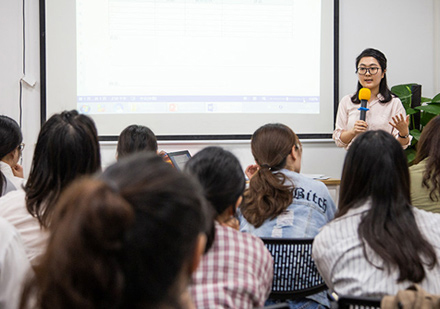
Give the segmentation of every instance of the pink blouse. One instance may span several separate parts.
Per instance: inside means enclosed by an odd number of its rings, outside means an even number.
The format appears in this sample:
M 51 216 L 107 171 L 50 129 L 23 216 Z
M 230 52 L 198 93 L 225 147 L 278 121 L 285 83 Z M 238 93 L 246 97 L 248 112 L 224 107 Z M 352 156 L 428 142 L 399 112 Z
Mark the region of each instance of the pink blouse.
M 406 113 L 404 107 L 399 98 L 394 97 L 387 103 L 380 103 L 379 99 L 384 99 L 379 93 L 378 98 L 368 103 L 366 107 L 370 109 L 366 113 L 366 121 L 368 125 L 368 130 L 383 130 L 390 133 L 397 138 L 399 132 L 389 124 L 393 116 L 401 114 L 406 118 Z M 352 129 L 356 121 L 360 119 L 360 111 L 358 110 L 361 104 L 354 104 L 351 100 L 351 95 L 347 95 L 342 98 L 339 104 L 336 122 L 336 127 L 333 133 L 333 138 L 337 146 L 348 149 L 355 138 L 348 144 L 341 141 L 340 137 L 342 132 Z M 407 143 L 404 147 L 405 148 L 410 145 L 412 137 L 410 136 Z

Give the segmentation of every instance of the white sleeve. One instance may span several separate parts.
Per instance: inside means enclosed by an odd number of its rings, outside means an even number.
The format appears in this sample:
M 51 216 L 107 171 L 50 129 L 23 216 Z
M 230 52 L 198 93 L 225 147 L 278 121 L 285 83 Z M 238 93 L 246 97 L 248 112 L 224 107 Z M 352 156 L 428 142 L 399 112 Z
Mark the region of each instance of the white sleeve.
M 33 273 L 28 259 L 25 252 L 21 237 L 14 227 L 4 220 L 0 221 L 0 273 L 0 308 L 7 309 L 17 309 L 19 304 L 24 280 Z

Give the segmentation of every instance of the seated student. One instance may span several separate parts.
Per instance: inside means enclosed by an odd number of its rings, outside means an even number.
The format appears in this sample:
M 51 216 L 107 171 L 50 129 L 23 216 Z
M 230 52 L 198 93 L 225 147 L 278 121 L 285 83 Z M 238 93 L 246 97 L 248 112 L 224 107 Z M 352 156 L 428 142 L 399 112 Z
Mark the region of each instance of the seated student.
M 23 244 L 19 233 L 11 224 L 4 219 L 0 217 L 0 308 L 5 309 L 18 309 L 20 294 L 25 277 L 32 272 L 30 264 L 25 252 Z
M 236 209 L 242 200 L 242 196 L 245 186 L 245 178 L 238 159 L 231 153 L 218 147 L 208 147 L 199 152 L 187 162 L 184 170 L 198 179 L 204 189 L 204 194 L 208 201 L 215 211 L 216 215 L 215 224 L 215 237 L 212 247 L 204 256 L 199 267 L 192 277 L 191 294 L 197 308 L 251 308 L 263 306 L 270 292 L 273 274 L 273 258 L 260 239 L 249 234 L 238 232 L 238 221 L 235 229 L 227 226 L 234 226 L 232 221 L 236 220 L 234 216 Z
M 28 257 L 34 266 L 38 257 L 44 251 L 47 239 L 46 229 L 50 224 L 55 205 L 62 190 L 73 180 L 79 176 L 94 173 L 100 170 L 100 152 L 96 128 L 92 119 L 75 111 L 66 111 L 59 114 L 55 114 L 44 123 L 40 131 L 34 153 L 30 174 L 23 190 L 12 191 L 0 199 L 0 217 L 4 217 L 8 221 L 19 231 L 24 242 Z
M 295 133 L 288 127 L 282 124 L 267 124 L 254 131 L 251 142 L 252 153 L 258 168 L 251 177 L 249 187 L 245 192 L 245 202 L 240 208 L 242 215 L 240 219 L 240 230 L 261 237 L 284 238 L 314 238 L 320 228 L 333 219 L 336 208 L 326 186 L 321 182 L 306 177 L 300 174 L 302 153 L 301 144 Z M 325 291 L 294 301 L 289 301 L 291 308 L 306 306 L 311 307 L 324 306 L 329 307 L 329 302 Z
M 7 116 L 1 115 L 0 116 L 0 170 L 3 175 L 0 179 L 0 196 L 1 196 L 15 189 L 21 189 L 24 180 L 23 177 L 23 168 L 18 162 L 21 156 L 21 154 L 24 148 L 24 144 L 22 144 L 22 135 L 20 127 L 14 120 Z
M 37 302 L 32 308 L 193 308 L 187 288 L 192 273 L 196 268 L 205 248 L 206 234 L 209 230 L 208 209 L 199 184 L 192 178 L 174 169 L 155 155 L 142 153 L 122 160 L 110 167 L 96 179 L 82 179 L 71 185 L 62 195 L 56 207 L 51 226 L 51 234 L 47 250 L 36 270 L 36 278 L 27 284 L 23 299 L 25 303 Z
M 405 289 L 413 283 L 417 283 L 429 293 L 440 294 L 440 215 L 425 212 L 411 206 L 409 190 L 409 176 L 406 157 L 400 144 L 392 135 L 384 131 L 379 130 L 366 132 L 358 136 L 349 149 L 345 159 L 341 183 L 339 206 L 338 212 L 334 220 L 325 226 L 315 238 L 312 254 L 319 271 L 330 289 L 341 295 L 372 297 L 380 297 L 386 294 L 393 295 L 399 290 Z
M 158 150 L 157 139 L 154 133 L 147 127 L 139 125 L 130 125 L 122 131 L 118 138 L 117 151 L 117 158 L 119 159 L 124 157 L 130 154 L 141 151 L 152 151 L 156 153 Z
M 422 132 L 417 145 L 417 154 L 414 162 L 415 164 L 409 168 L 411 181 L 411 197 L 412 205 L 423 210 L 440 213 L 440 116 L 436 116 L 435 118 L 431 119 Z

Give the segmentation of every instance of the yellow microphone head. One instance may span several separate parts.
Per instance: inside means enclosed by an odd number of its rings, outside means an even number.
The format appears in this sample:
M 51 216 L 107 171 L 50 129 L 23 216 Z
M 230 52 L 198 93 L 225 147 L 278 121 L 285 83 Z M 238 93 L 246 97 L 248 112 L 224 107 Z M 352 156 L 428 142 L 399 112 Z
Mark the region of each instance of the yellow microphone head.
M 368 101 L 370 99 L 371 95 L 371 90 L 368 88 L 361 88 L 359 91 L 359 92 L 358 96 L 359 100 L 364 100 Z

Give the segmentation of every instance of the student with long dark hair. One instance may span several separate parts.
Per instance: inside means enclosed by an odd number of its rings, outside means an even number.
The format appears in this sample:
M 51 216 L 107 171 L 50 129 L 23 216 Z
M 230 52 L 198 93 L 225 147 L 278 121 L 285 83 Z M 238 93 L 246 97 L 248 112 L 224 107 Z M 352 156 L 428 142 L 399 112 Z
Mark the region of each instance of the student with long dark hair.
M 92 119 L 75 111 L 65 111 L 49 118 L 43 125 L 40 131 L 34 153 L 30 174 L 23 190 L 12 192 L 0 199 L 0 215 L 14 225 L 20 233 L 26 246 L 28 256 L 32 263 L 36 263 L 34 259 L 44 251 L 47 236 L 46 229 L 50 224 L 55 205 L 63 189 L 75 179 L 80 176 L 94 173 L 100 170 L 101 163 L 99 145 L 96 128 Z
M 413 283 L 417 283 L 428 292 L 434 294 L 440 294 L 440 267 L 438 258 L 440 257 L 440 215 L 430 213 L 414 208 L 411 204 L 409 189 L 410 183 L 406 157 L 401 146 L 392 135 L 381 130 L 365 132 L 353 142 L 345 158 L 341 183 L 338 213 L 333 221 L 326 225 L 316 237 L 313 246 L 313 258 L 328 287 L 340 295 L 380 297 L 387 294 L 395 294 L 398 290 L 405 289 Z
M 36 276 L 26 286 L 21 308 L 193 308 L 187 289 L 192 273 L 196 268 L 205 248 L 207 232 L 210 228 L 211 218 L 199 184 L 192 178 L 174 169 L 163 161 L 157 155 L 141 153 L 122 160 L 110 167 L 96 179 L 82 179 L 74 183 L 63 193 L 57 204 L 50 229 L 51 233 L 47 250 L 36 270 Z
M 20 128 L 16 121 L 9 117 L 4 115 L 0 115 L 0 196 L 1 196 L 15 189 L 21 189 L 23 182 L 23 168 L 18 162 L 24 148 L 22 133 Z
M 327 188 L 323 183 L 312 179 L 300 174 L 302 153 L 302 146 L 296 134 L 288 126 L 281 124 L 266 124 L 255 131 L 252 137 L 251 144 L 252 153 L 258 168 L 250 180 L 249 188 L 244 193 L 244 203 L 240 208 L 242 215 L 240 219 L 240 230 L 261 237 L 284 238 L 314 238 L 320 228 L 333 218 L 336 208 Z M 299 300 L 291 301 L 291 307 L 316 307 L 320 305 L 330 307 L 325 291 Z
M 122 131 L 118 138 L 117 151 L 117 158 L 120 159 L 128 155 L 136 152 L 145 151 L 152 151 L 156 154 L 158 150 L 157 139 L 155 135 L 152 130 L 145 126 L 139 125 L 130 125 Z
M 333 135 L 336 145 L 347 149 L 358 135 L 368 130 L 384 130 L 392 134 L 405 149 L 411 142 L 408 125 L 409 119 L 399 98 L 392 94 L 387 84 L 386 74 L 387 72 L 387 60 L 384 54 L 377 49 L 367 48 L 355 59 L 356 71 L 358 78 L 357 88 L 356 93 L 343 97 L 339 104 L 336 122 L 336 126 Z M 358 97 L 361 88 L 368 88 L 371 92 L 371 96 L 367 104 L 366 120 L 360 120 L 360 101 Z
M 195 176 L 202 185 L 204 194 L 216 214 L 215 223 L 215 237 L 212 247 L 203 258 L 199 267 L 192 277 L 191 293 L 197 308 L 251 308 L 263 306 L 270 292 L 273 274 L 273 261 L 271 256 L 260 239 L 252 235 L 240 232 L 232 227 L 231 221 L 236 220 L 234 216 L 237 208 L 242 201 L 242 197 L 245 186 L 245 177 L 238 159 L 230 152 L 218 147 L 206 147 L 189 160 L 185 166 L 185 172 Z
M 436 116 L 435 118 L 431 119 L 423 130 L 417 145 L 417 154 L 414 163 L 410 168 L 411 188 L 411 195 L 412 205 L 424 210 L 433 212 L 440 213 L 440 116 Z

